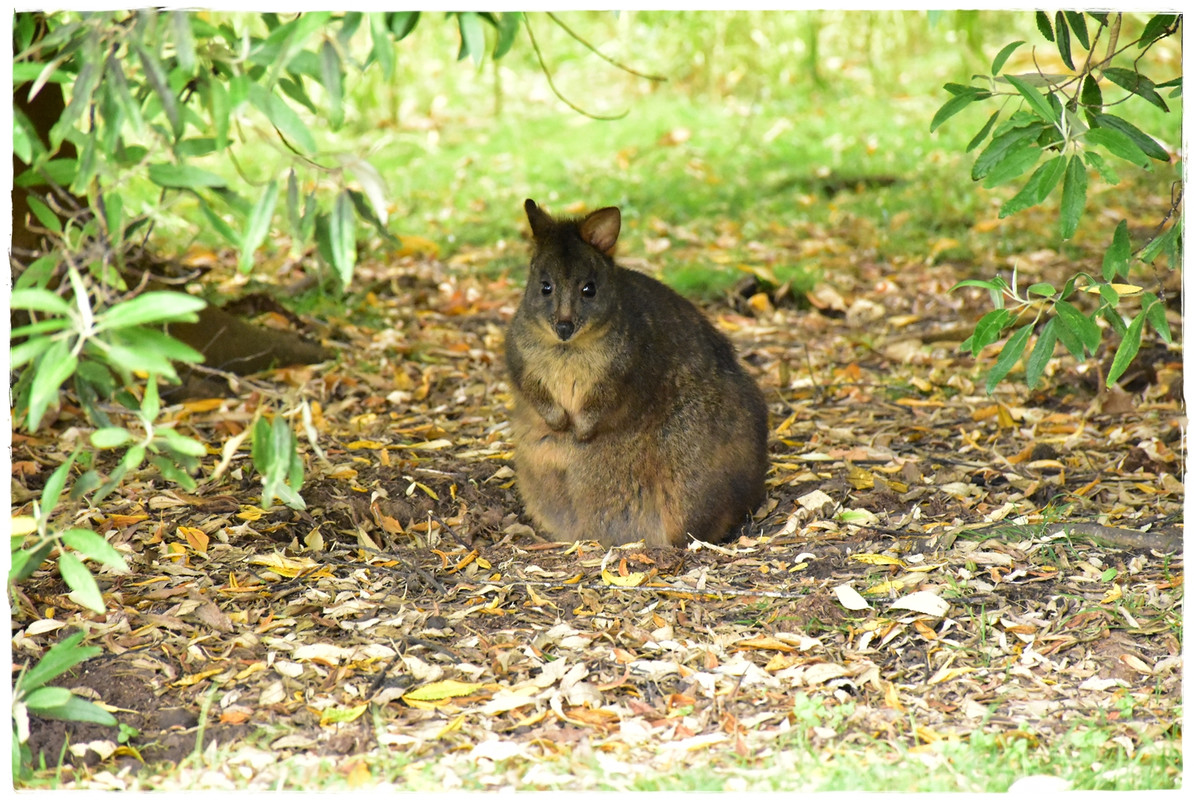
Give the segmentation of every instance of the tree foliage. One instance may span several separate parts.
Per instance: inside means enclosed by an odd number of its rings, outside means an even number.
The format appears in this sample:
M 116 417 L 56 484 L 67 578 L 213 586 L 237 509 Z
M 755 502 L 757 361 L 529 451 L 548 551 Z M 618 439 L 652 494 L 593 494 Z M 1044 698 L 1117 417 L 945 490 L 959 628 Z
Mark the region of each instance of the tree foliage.
M 968 145 L 967 152 L 982 148 L 974 160 L 970 177 L 990 188 L 1022 180 L 1019 191 L 1001 206 L 1000 218 L 1027 211 L 1060 191 L 1057 234 L 1062 241 L 1073 237 L 1082 222 L 1091 174 L 1108 183 L 1119 182 L 1110 156 L 1147 171 L 1153 162 L 1169 163 L 1170 155 L 1161 144 L 1127 118 L 1132 103 L 1144 102 L 1168 113 L 1167 100 L 1181 95 L 1182 78 L 1156 84 L 1146 73 L 1150 48 L 1181 29 L 1180 15 L 1154 14 L 1134 39 L 1123 42 L 1124 14 L 1060 11 L 1053 16 L 1036 11 L 1037 26 L 1070 72 L 1007 74 L 1002 71 L 1009 58 L 1027 42 L 1015 40 L 1002 48 L 992 61 L 989 75 L 977 76 L 973 84 L 945 84 L 950 96 L 930 123 L 932 131 L 975 102 L 999 103 Z M 988 288 L 995 308 L 984 316 L 963 346 L 976 354 L 986 346 L 1003 340 L 1003 348 L 986 381 L 989 393 L 1028 352 L 1024 378 L 1031 389 L 1037 385 L 1058 343 L 1080 360 L 1096 353 L 1103 339 L 1101 320 L 1120 337 L 1106 379 L 1107 387 L 1118 381 L 1139 351 L 1146 326 L 1167 342 L 1172 339 L 1159 292 L 1146 290 L 1133 275 L 1133 264 L 1151 265 L 1163 253 L 1173 269 L 1181 259 L 1181 186 L 1173 187 L 1171 210 L 1148 241 L 1134 250 L 1125 219 L 1110 234 L 1100 273 L 1076 272 L 1059 288 L 1045 282 L 1019 287 L 1016 279 L 966 280 L 958 285 Z M 1074 302 L 1079 291 L 1095 296 L 1098 306 L 1087 315 Z M 1120 303 L 1125 297 L 1139 303 L 1132 317 Z M 1038 335 L 1031 351 L 1027 350 L 1033 331 Z

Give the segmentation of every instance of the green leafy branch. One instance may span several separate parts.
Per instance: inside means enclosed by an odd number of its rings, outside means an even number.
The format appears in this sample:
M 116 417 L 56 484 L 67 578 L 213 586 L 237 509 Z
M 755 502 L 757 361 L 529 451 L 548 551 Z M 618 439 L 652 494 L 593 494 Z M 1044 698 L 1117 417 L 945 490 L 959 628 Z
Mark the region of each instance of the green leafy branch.
M 1154 162 L 1169 164 L 1171 155 L 1159 142 L 1125 118 L 1108 110 L 1135 96 L 1167 113 L 1170 109 L 1158 90 L 1169 89 L 1171 98 L 1181 95 L 1181 77 L 1157 84 L 1142 72 L 1142 59 L 1156 43 L 1177 33 L 1182 22 L 1179 14 L 1152 15 L 1136 38 L 1120 46 L 1124 14 L 1060 11 L 1051 19 L 1043 11 L 1036 14 L 1038 30 L 1057 47 L 1060 59 L 1075 75 L 1055 75 L 1043 73 L 1001 74 L 1007 61 L 1025 41 L 1010 42 L 993 58 L 990 76 L 975 76 L 977 83 L 944 85 L 951 96 L 936 113 L 929 127 L 932 132 L 973 103 L 1001 98 L 1006 106 L 994 111 L 965 148 L 968 153 L 982 147 L 973 164 L 970 178 L 992 188 L 1016 181 L 1032 170 L 1017 192 L 1000 207 L 1000 219 L 1037 206 L 1061 187 L 1058 220 L 1059 238 L 1070 239 L 1077 230 L 1085 208 L 1091 171 L 1112 185 L 1119 179 L 1106 154 L 1148 171 Z M 1179 184 L 1167 215 L 1154 236 L 1133 252 L 1125 221 L 1120 221 L 1105 252 L 1101 277 L 1081 272 L 1071 277 L 1060 290 L 1048 283 L 1033 284 L 1020 296 L 1014 274 L 1010 285 L 1003 279 L 963 281 L 955 287 L 974 286 L 989 289 L 995 309 L 984 316 L 963 346 L 975 354 L 1012 331 L 987 379 L 987 392 L 1006 377 L 1025 352 L 1033 331 L 1038 333 L 1024 375 L 1029 386 L 1036 387 L 1058 342 L 1080 360 L 1094 354 L 1102 339 L 1099 317 L 1121 337 L 1106 378 L 1108 387 L 1120 378 L 1137 354 L 1147 324 L 1166 342 L 1171 342 L 1163 298 L 1132 283 L 1132 263 L 1150 265 L 1163 253 L 1173 268 L 1181 263 L 1182 223 L 1180 209 L 1182 194 Z M 1086 315 L 1071 300 L 1078 289 L 1098 297 L 1097 309 Z M 1121 298 L 1139 296 L 1140 310 L 1127 321 L 1119 307 Z M 1127 93 L 1121 100 L 1104 100 L 1103 84 L 1113 84 Z M 1129 68 L 1112 65 L 1115 59 L 1134 48 L 1139 51 Z M 1086 60 L 1078 68 L 1073 43 L 1087 50 Z M 1020 101 L 1004 120 L 1008 99 Z M 1094 55 L 1105 38 L 1102 58 Z
M 1102 329 L 1095 320 L 1101 316 L 1121 337 L 1106 378 L 1108 388 L 1122 376 L 1139 351 L 1146 323 L 1168 344 L 1172 339 L 1163 302 L 1157 295 L 1126 282 L 1131 251 L 1126 222 L 1121 221 L 1105 254 L 1101 279 L 1082 271 L 1072 276 L 1060 290 L 1049 282 L 1036 282 L 1020 292 L 1015 269 L 1010 284 L 1000 277 L 989 280 L 970 279 L 959 282 L 952 290 L 968 286 L 988 289 L 995 308 L 981 318 L 972 334 L 960 347 L 975 356 L 984 348 L 999 341 L 1007 331 L 1014 330 L 987 376 L 986 391 L 990 394 L 1025 354 L 1032 332 L 1037 331 L 1037 338 L 1025 365 L 1025 382 L 1030 389 L 1036 388 L 1059 341 L 1075 358 L 1084 359 L 1096 352 L 1102 340 Z M 1098 307 L 1089 317 L 1073 302 L 1079 290 L 1097 297 Z M 1119 305 L 1121 298 L 1139 296 L 1139 312 L 1127 322 Z

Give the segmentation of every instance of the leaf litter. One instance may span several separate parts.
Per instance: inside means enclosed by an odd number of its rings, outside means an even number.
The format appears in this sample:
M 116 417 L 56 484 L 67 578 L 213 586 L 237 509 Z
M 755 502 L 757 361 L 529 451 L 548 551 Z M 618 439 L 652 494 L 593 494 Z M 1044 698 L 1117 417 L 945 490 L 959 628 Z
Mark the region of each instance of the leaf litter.
M 278 370 L 233 398 L 185 402 L 167 410 L 180 431 L 208 443 L 207 474 L 223 459 L 221 478 L 188 495 L 146 473 L 133 476 L 99 508 L 81 510 L 70 523 L 98 531 L 126 557 L 132 573 L 99 572 L 108 613 L 93 616 L 71 600 L 54 569 L 41 570 L 14 591 L 13 662 L 29 664 L 72 628 L 84 627 L 104 650 L 62 683 L 109 706 L 141 735 L 125 744 L 113 729 L 34 719 L 33 744 L 52 764 L 69 741 L 61 786 L 103 788 L 277 786 L 280 758 L 294 771 L 331 758 L 354 786 L 379 781 L 378 752 L 422 762 L 433 786 L 460 787 L 462 768 L 484 785 L 590 788 L 684 766 L 765 759 L 797 741 L 863 746 L 886 741 L 918 752 L 980 732 L 1048 746 L 1072 729 L 1096 728 L 1126 754 L 1153 747 L 1180 772 L 1183 449 L 1180 357 L 1162 350 L 1151 356 L 1151 373 L 1111 410 L 1094 389 L 1100 377 L 1066 356 L 1052 364 L 1042 391 L 1007 385 L 986 396 L 982 375 L 994 353 L 974 362 L 957 352 L 965 325 L 985 310 L 979 293 L 947 294 L 963 267 L 855 260 L 818 289 L 814 310 L 798 309 L 790 295 L 753 287 L 705 309 L 732 339 L 769 400 L 772 430 L 767 500 L 740 540 L 663 550 L 543 541 L 522 514 L 514 488 L 500 341 L 520 296 L 517 280 L 471 274 L 494 253 L 467 250 L 446 263 L 422 251 L 360 266 L 365 293 L 322 330 L 342 356 L 334 365 Z M 307 401 L 316 449 L 295 420 L 306 468 L 305 511 L 263 509 L 245 444 L 229 456 L 220 446 L 249 428 L 259 405 Z M 14 435 L 14 513 L 27 508 L 50 471 L 88 432 L 78 411 L 66 405 L 50 434 Z M 809 729 L 804 699 L 845 715 Z M 782 236 L 756 260 L 795 258 Z M 142 774 L 141 762 L 180 766 Z

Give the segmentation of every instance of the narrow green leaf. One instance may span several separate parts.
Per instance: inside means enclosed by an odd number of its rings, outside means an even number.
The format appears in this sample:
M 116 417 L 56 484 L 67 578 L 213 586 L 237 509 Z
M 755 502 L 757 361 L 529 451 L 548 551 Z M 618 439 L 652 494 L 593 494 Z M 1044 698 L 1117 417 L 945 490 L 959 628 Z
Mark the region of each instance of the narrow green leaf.
M 1146 169 L 1151 166 L 1150 159 L 1140 146 L 1127 135 L 1116 128 L 1091 128 L 1082 137 L 1083 141 L 1088 145 L 1092 144 L 1101 146 L 1114 155 Z
M 214 150 L 223 152 L 227 147 L 229 142 L 229 135 L 232 113 L 231 98 L 228 90 L 222 80 L 214 78 L 207 81 L 205 85 L 206 91 L 205 95 L 214 133 Z
M 99 449 L 110 449 L 123 446 L 133 440 L 133 436 L 127 429 L 120 427 L 106 427 L 98 429 L 91 434 L 90 439 L 92 445 Z
M 1101 331 L 1096 323 L 1084 315 L 1068 301 L 1059 300 L 1054 304 L 1062 327 L 1074 335 L 1084 352 L 1074 352 L 1075 357 L 1082 358 L 1096 351 L 1101 338 Z
M 988 374 L 986 384 L 986 391 L 989 396 L 997 384 L 1003 380 L 1021 357 L 1025 349 L 1028 339 L 1032 332 L 1032 325 L 1024 325 L 1009 338 L 991 370 Z
M 1035 18 L 1038 29 L 1045 39 L 1050 42 L 1054 42 L 1054 35 L 1048 15 L 1043 11 L 1036 11 Z
M 195 322 L 198 318 L 195 314 L 206 306 L 206 302 L 200 298 L 172 291 L 150 291 L 106 309 L 96 317 L 96 329 L 100 331 L 168 321 L 175 322 Z
M 997 341 L 1004 328 L 1012 322 L 1012 315 L 1007 309 L 999 308 L 986 313 L 978 322 L 970 339 L 970 346 L 971 354 L 976 356 L 983 348 Z
M 456 13 L 461 40 L 458 60 L 462 60 L 467 57 L 471 57 L 475 64 L 479 66 L 484 56 L 485 40 L 481 19 L 476 12 L 465 11 Z
M 144 395 L 140 405 L 141 417 L 144 423 L 149 424 L 156 420 L 160 412 L 161 403 L 156 380 L 150 380 L 145 383 Z
M 498 21 L 498 38 L 494 48 L 493 57 L 495 61 L 501 59 L 511 48 L 516 38 L 521 22 L 522 12 L 512 11 L 501 12 Z
M 55 543 L 52 539 L 30 548 L 13 551 L 9 577 L 9 585 L 15 585 L 25 580 L 40 568 L 55 547 Z
M 158 185 L 167 188 L 191 189 L 219 187 L 225 186 L 225 181 L 222 177 L 203 169 L 187 164 L 172 164 L 165 163 L 148 165 L 148 178 Z
M 1029 286 L 1027 290 L 1029 294 L 1045 297 L 1050 297 L 1057 294 L 1057 290 L 1053 285 L 1046 282 L 1038 282 Z
M 1009 129 L 997 135 L 976 159 L 971 172 L 972 179 L 977 181 L 984 179 L 995 166 L 1004 159 L 1009 151 L 1027 142 L 1034 142 L 1039 135 L 1046 127 L 1040 123 L 1036 123 L 1027 126 Z
M 72 309 L 71 305 L 60 297 L 47 289 L 38 288 L 14 289 L 10 295 L 9 305 L 13 309 L 21 309 L 31 311 L 39 311 L 64 316 L 69 316 Z
M 333 267 L 340 278 L 342 286 L 346 290 L 351 281 L 356 261 L 355 217 L 351 198 L 346 189 L 337 196 L 329 220 L 329 244 Z
M 1051 158 L 1037 168 L 1021 190 L 1001 207 L 999 215 L 1002 218 L 1039 204 L 1052 192 L 1065 172 L 1066 164 L 1065 158 L 1059 155 Z
M 1118 381 L 1135 358 L 1140 348 L 1144 323 L 1146 318 L 1145 313 L 1139 313 L 1132 321 L 1123 335 L 1107 374 L 1106 387 L 1110 388 Z
M 177 383 L 177 374 L 169 359 L 142 346 L 141 342 L 129 344 L 115 336 L 109 341 L 94 345 L 103 355 L 101 359 L 127 380 L 132 372 L 141 370 Z M 141 336 L 156 332 L 141 328 L 133 328 L 128 330 Z
M 128 568 L 123 556 L 101 536 L 89 530 L 78 528 L 73 528 L 63 532 L 62 537 L 64 543 L 86 558 L 121 571 L 127 571 Z
M 957 283 L 948 290 L 951 292 L 959 288 L 968 287 L 984 288 L 996 293 L 1006 287 L 1006 282 L 999 280 L 965 279 Z
M 985 140 L 999 118 L 1001 112 L 997 111 L 993 112 L 984 125 L 975 136 L 968 144 L 965 152 L 971 152 Z
M 1172 343 L 1171 333 L 1165 310 L 1165 306 L 1158 297 L 1150 292 L 1145 292 L 1142 301 L 1143 314 L 1151 326 L 1166 343 Z
M 214 229 L 230 244 L 235 245 L 239 245 L 240 241 L 240 237 L 225 220 L 213 211 L 208 204 L 203 198 L 199 198 L 200 202 L 200 210 Z
M 58 563 L 60 573 L 64 581 L 72 591 L 75 600 L 85 607 L 97 614 L 102 614 L 106 609 L 98 586 L 89 569 L 76 557 L 70 551 L 64 551 L 59 554 Z
M 56 402 L 61 385 L 74 374 L 78 361 L 77 357 L 70 349 L 70 343 L 65 340 L 59 340 L 46 350 L 33 367 L 34 373 L 29 394 L 29 409 L 25 424 L 27 430 L 36 432 L 47 409 L 52 402 Z
M 1059 119 L 1054 108 L 1041 93 L 1018 76 L 1010 75 L 1003 76 L 1025 99 L 1037 114 L 1051 124 L 1056 125 Z
M 255 204 L 247 222 L 240 244 L 239 269 L 241 273 L 249 273 L 252 269 L 256 251 L 265 240 L 270 228 L 279 193 L 279 183 L 275 180 L 270 182 L 265 191 Z
M 980 95 L 989 96 L 989 93 L 983 93 L 977 91 L 955 95 L 945 102 L 936 113 L 931 121 L 930 132 L 933 132 L 951 117 L 958 113 L 976 100 L 980 99 Z
M 141 62 L 146 80 L 157 96 L 170 125 L 175 138 L 181 136 L 183 123 L 182 115 L 173 92 L 169 86 L 165 71 L 153 52 L 142 47 L 139 42 L 134 42 L 133 46 Z
M 1154 139 L 1131 123 L 1117 116 L 1106 114 L 1096 114 L 1093 121 L 1098 127 L 1114 129 L 1122 133 L 1130 139 L 1150 158 L 1167 163 L 1170 159 L 1169 153 Z
M 93 97 L 104 76 L 105 63 L 103 58 L 98 28 L 90 33 L 84 42 L 80 56 L 82 63 L 71 90 L 71 99 L 62 113 L 49 132 L 49 138 L 53 149 L 57 147 L 79 120 L 83 119 L 92 105 Z
M 43 486 L 41 498 L 41 508 L 43 514 L 48 514 L 54 510 L 65 486 L 66 480 L 78 454 L 77 450 L 71 453 L 67 460 L 57 467 Z
M 1082 13 L 1075 11 L 1066 11 L 1063 12 L 1071 30 L 1075 37 L 1083 48 L 1089 50 L 1090 44 L 1087 26 Z
M 1018 40 L 1008 44 L 1001 49 L 993 61 L 991 67 L 991 75 L 993 77 L 999 74 L 1007 60 L 1013 52 L 1026 42 L 1022 40 Z
M 63 705 L 39 711 L 38 716 L 74 722 L 93 723 L 111 726 L 117 724 L 117 720 L 114 715 L 91 702 L 73 694 Z
M 48 337 L 38 336 L 23 343 L 13 346 L 10 350 L 10 357 L 9 368 L 14 371 L 38 358 L 56 341 Z
M 381 64 L 383 76 L 387 81 L 393 78 L 394 64 L 394 42 L 390 37 L 385 24 L 385 15 L 378 12 L 369 12 L 371 42 L 371 57 Z
M 352 190 L 348 190 L 357 214 L 361 219 L 369 224 L 385 239 L 396 246 L 400 245 L 400 240 L 391 233 L 375 212 L 373 206 L 362 193 Z
M 1054 19 L 1056 42 L 1058 49 L 1059 55 L 1064 64 L 1071 70 L 1075 69 L 1072 57 L 1071 49 L 1070 34 L 1063 12 L 1057 11 Z
M 1026 364 L 1026 383 L 1029 389 L 1035 389 L 1044 371 L 1054 352 L 1057 340 L 1056 327 L 1056 318 L 1050 318 L 1041 329 L 1036 342 Z
M 1169 112 L 1168 106 L 1156 91 L 1153 81 L 1144 75 L 1132 69 L 1114 67 L 1104 69 L 1103 73 L 1106 78 L 1164 111 Z
M 1179 225 L 1172 225 L 1143 247 L 1139 255 L 1140 260 L 1145 263 L 1151 264 L 1170 242 L 1176 239 Z
M 1150 18 L 1143 31 L 1137 43 L 1138 48 L 1142 49 L 1146 47 L 1158 38 L 1172 25 L 1176 22 L 1179 16 L 1175 14 L 1157 14 Z
M 251 456 L 254 468 L 261 476 L 271 472 L 272 460 L 273 453 L 270 444 L 271 427 L 268 420 L 263 416 L 257 419 L 254 425 L 251 437 Z
M 329 120 L 333 129 L 338 129 L 343 123 L 344 119 L 343 96 L 343 68 L 340 56 L 335 46 L 330 39 L 325 39 L 321 47 L 321 62 L 322 84 L 327 94 L 328 101 L 330 105 Z
M 14 154 L 19 160 L 25 164 L 31 164 L 33 160 L 33 144 L 35 137 L 30 135 L 29 131 L 14 114 L 13 125 L 13 140 Z
M 249 85 L 249 101 L 266 116 L 277 131 L 289 144 L 301 153 L 312 154 L 317 150 L 316 143 L 309 129 L 290 105 L 279 96 L 256 83 Z
M 1085 167 L 1078 155 L 1071 156 L 1066 172 L 1062 193 L 1060 212 L 1060 234 L 1063 241 L 1071 238 L 1075 233 L 1085 206 L 1087 189 L 1087 175 Z
M 1111 185 L 1116 185 L 1119 181 L 1118 175 L 1109 163 L 1098 153 L 1088 149 L 1083 155 L 1088 165 L 1092 168 L 1096 170 L 1103 181 Z
M 984 185 L 991 188 L 1001 185 L 1024 174 L 1038 161 L 1042 151 L 1034 142 L 1020 142 L 1014 147 L 1008 150 L 1000 161 L 991 168 L 984 180 Z
M 1092 127 L 1096 126 L 1098 115 L 1102 114 L 1103 101 L 1101 87 L 1092 74 L 1087 74 L 1083 80 L 1080 98 L 1081 103 L 1085 112 L 1088 124 Z
M 170 428 L 165 428 L 158 431 L 158 439 L 177 455 L 201 458 L 207 454 L 205 446 L 200 442 L 192 438 L 185 436 Z
M 1126 220 L 1121 220 L 1115 229 L 1110 247 L 1105 251 L 1102 266 L 1102 276 L 1105 281 L 1110 281 L 1117 276 L 1127 278 L 1129 271 L 1129 262 L 1131 255 L 1130 239 Z
M 190 20 L 190 13 L 183 11 L 172 11 L 170 14 L 174 37 L 175 52 L 179 68 L 185 73 L 189 75 L 194 73 L 195 63 L 195 42 Z
M 390 14 L 389 29 L 394 33 L 394 41 L 400 41 L 412 32 L 416 25 L 420 15 L 420 11 L 401 11 Z
M 43 716 L 54 709 L 66 706 L 70 698 L 74 696 L 68 688 L 48 686 L 39 688 L 28 693 L 25 698 L 25 704 L 31 712 L 38 716 Z

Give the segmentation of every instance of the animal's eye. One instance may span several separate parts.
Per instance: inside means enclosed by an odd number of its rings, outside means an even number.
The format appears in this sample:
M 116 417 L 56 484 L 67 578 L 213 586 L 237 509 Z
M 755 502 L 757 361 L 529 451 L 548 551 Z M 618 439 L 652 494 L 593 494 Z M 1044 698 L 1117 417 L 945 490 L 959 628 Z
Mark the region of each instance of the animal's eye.
M 543 281 L 541 285 L 541 291 L 542 295 L 547 296 L 551 294 L 553 290 L 553 284 L 549 281 Z
M 581 291 L 582 296 L 586 298 L 594 298 L 597 292 L 597 287 L 593 281 L 588 281 L 582 286 Z

